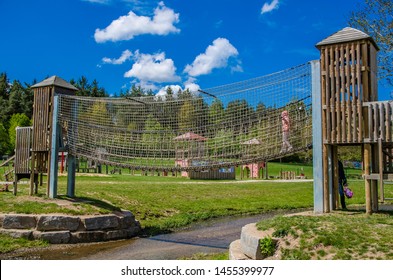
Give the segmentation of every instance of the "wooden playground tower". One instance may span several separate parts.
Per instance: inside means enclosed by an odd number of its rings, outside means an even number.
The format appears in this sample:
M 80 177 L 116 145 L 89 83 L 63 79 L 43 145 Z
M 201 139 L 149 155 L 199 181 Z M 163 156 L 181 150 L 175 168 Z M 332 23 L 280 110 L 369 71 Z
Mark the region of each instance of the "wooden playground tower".
M 53 188 L 57 186 L 57 173 L 58 153 L 61 140 L 60 137 L 59 127 L 57 123 L 57 94 L 75 94 L 76 88 L 64 80 L 55 75 L 32 86 L 34 93 L 33 116 L 33 127 L 17 128 L 16 145 L 15 168 L 14 191 L 15 195 L 17 191 L 17 183 L 20 178 L 30 178 L 30 195 L 37 193 L 38 185 L 38 178 L 40 175 L 42 185 L 42 174 L 47 172 L 47 188 L 46 192 L 49 197 L 54 198 L 57 192 Z
M 320 99 L 319 104 L 313 103 L 314 170 L 318 173 L 318 166 L 322 167 L 320 174 L 314 175 L 314 209 L 318 212 L 328 212 L 338 208 L 338 147 L 347 145 L 358 146 L 362 148 L 363 170 L 363 177 L 365 181 L 366 213 L 378 212 L 378 183 L 379 181 L 380 198 L 383 202 L 383 180 L 393 178 L 392 161 L 393 136 L 392 132 L 392 122 L 393 102 L 378 102 L 377 75 L 377 55 L 378 47 L 372 38 L 361 31 L 351 28 L 344 28 L 315 45 L 320 51 Z M 317 129 L 321 129 L 319 136 Z M 320 116 L 314 117 L 319 112 Z M 318 125 L 318 117 L 321 119 Z

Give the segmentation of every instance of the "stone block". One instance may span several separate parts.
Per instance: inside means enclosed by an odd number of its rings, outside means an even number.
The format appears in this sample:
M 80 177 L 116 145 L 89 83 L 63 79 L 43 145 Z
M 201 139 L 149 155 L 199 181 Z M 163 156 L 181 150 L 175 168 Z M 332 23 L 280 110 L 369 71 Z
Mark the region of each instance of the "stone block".
M 268 236 L 265 232 L 261 231 L 258 230 L 255 223 L 250 224 L 246 225 L 242 228 L 241 235 L 241 248 L 243 253 L 250 258 L 256 260 L 260 260 L 265 258 L 262 254 L 260 248 L 260 240 Z
M 45 240 L 52 244 L 65 244 L 70 242 L 71 236 L 70 232 L 68 231 L 58 231 L 46 232 L 34 231 L 33 233 L 33 237 L 36 239 L 40 239 Z
M 105 232 L 101 231 L 84 231 L 78 232 L 80 231 L 76 232 L 72 232 L 71 234 L 71 238 L 70 243 L 80 243 L 97 242 L 104 241 L 105 237 Z
M 88 217 L 82 219 L 82 221 L 87 231 L 96 230 L 114 229 L 119 227 L 119 218 L 115 215 L 102 215 L 104 216 Z
M 124 229 L 119 229 L 121 230 L 113 230 L 105 232 L 105 241 L 112 240 L 122 239 L 126 239 L 128 236 L 128 231 Z
M 3 226 L 4 215 L 0 215 L 0 227 L 4 227 Z
M 8 229 L 0 229 L 0 233 L 8 235 L 14 238 L 19 238 L 32 239 L 32 230 L 26 230 Z
M 135 223 L 135 217 L 132 212 L 128 211 L 124 211 L 117 217 L 119 218 L 119 222 L 120 226 L 118 226 L 122 229 L 125 229 L 130 227 L 134 225 Z
M 249 260 L 249 258 L 242 252 L 240 239 L 232 242 L 229 247 L 229 260 Z
M 77 230 L 79 226 L 80 220 L 78 217 L 64 216 L 40 216 L 38 219 L 37 226 L 37 230 L 42 231 L 60 231 L 64 230 L 75 231 Z
M 36 227 L 36 219 L 34 216 L 28 215 L 20 215 L 14 214 L 16 215 L 5 215 L 4 217 L 3 224 L 3 228 L 8 229 L 32 229 Z

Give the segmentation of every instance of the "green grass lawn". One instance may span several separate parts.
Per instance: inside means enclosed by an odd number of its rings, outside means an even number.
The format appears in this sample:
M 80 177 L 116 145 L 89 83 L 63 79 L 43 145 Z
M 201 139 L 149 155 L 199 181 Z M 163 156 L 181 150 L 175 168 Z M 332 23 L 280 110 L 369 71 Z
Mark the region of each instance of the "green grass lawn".
M 146 176 L 132 175 L 124 169 L 123 174 L 98 176 L 94 174 L 84 175 L 79 174 L 76 178 L 76 198 L 72 200 L 66 197 L 66 176 L 59 176 L 58 197 L 55 201 L 45 197 L 45 185 L 39 188 L 39 195 L 29 196 L 28 185 L 20 184 L 18 188 L 18 196 L 13 196 L 11 192 L 0 192 L 0 208 L 2 213 L 66 213 L 72 215 L 107 213 L 120 209 L 129 210 L 134 213 L 147 234 L 172 231 L 195 222 L 218 217 L 255 214 L 282 209 L 313 208 L 313 182 L 278 182 L 274 180 L 247 180 L 225 181 L 194 180 L 178 177 Z M 353 198 L 346 201 L 349 208 L 365 204 L 364 181 L 351 179 L 348 183 L 355 194 Z M 312 177 L 312 167 L 295 164 L 289 164 L 269 163 L 269 174 L 279 174 L 280 170 L 289 171 L 302 170 L 308 178 Z M 385 193 L 385 197 L 393 197 L 393 186 L 388 185 Z M 6 246 L 0 242 L 0 247 Z
M 39 200 L 35 197 L 28 197 L 28 185 L 20 185 L 18 194 L 15 198 L 11 193 L 0 193 L 0 206 L 3 213 L 11 212 L 22 213 L 40 213 L 63 212 L 70 214 L 83 214 L 106 213 L 116 210 L 123 209 L 132 211 L 143 227 L 149 231 L 167 231 L 188 225 L 193 222 L 217 217 L 247 214 L 254 214 L 279 209 L 307 208 L 312 206 L 312 182 L 306 182 L 296 183 L 292 182 L 282 183 L 258 180 L 250 181 L 195 181 L 183 178 L 169 177 L 154 177 L 123 175 L 112 175 L 99 177 L 83 176 L 76 176 L 76 194 L 77 200 L 71 207 L 59 206 L 50 199 L 45 198 L 43 186 L 40 190 Z M 60 200 L 66 200 L 66 177 L 59 177 L 59 188 Z
M 367 215 L 362 212 L 353 211 L 347 214 L 341 213 L 328 214 L 321 216 L 300 216 L 278 217 L 258 223 L 258 229 L 263 230 L 274 229 L 272 237 L 279 239 L 276 258 L 285 260 L 292 259 L 304 260 L 315 259 L 338 259 L 343 260 L 382 259 L 393 260 L 393 239 L 391 238 L 393 234 L 393 217 L 392 213 L 376 213 L 372 215 Z

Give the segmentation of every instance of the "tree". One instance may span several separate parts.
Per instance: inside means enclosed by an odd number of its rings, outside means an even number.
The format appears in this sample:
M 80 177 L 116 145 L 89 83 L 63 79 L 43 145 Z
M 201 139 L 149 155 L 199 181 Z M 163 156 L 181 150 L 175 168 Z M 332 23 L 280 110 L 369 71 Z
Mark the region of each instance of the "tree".
M 224 106 L 221 100 L 217 99 L 215 99 L 212 103 L 209 108 L 209 120 L 211 124 L 215 125 L 219 125 L 223 123 L 225 114 Z
M 371 36 L 376 42 L 380 49 L 378 54 L 379 76 L 380 79 L 385 79 L 388 84 L 393 86 L 393 8 L 393 2 L 390 0 L 364 0 L 364 6 L 359 7 L 357 11 L 352 12 L 349 21 L 349 25 L 360 30 L 361 30 Z
M 2 123 L 0 123 L 0 155 L 3 155 L 9 153 L 9 147 L 10 149 L 9 142 L 9 137 L 7 131 Z
M 8 78 L 6 73 L 1 73 L 0 76 L 0 98 L 2 98 L 7 99 L 8 97 L 9 89 L 10 87 Z
M 10 120 L 10 125 L 8 130 L 10 147 L 11 147 L 11 150 L 14 150 L 15 148 L 16 134 L 16 128 L 19 127 L 24 127 L 31 126 L 31 121 L 25 114 L 21 113 L 16 113 L 18 114 L 13 114 Z
M 179 113 L 179 128 L 187 130 L 195 128 L 194 123 L 196 112 L 191 100 L 186 100 L 182 106 L 181 107 Z
M 23 113 L 30 118 L 32 118 L 33 112 L 34 94 L 33 90 L 30 87 L 38 82 L 34 80 L 32 84 L 31 85 L 29 84 L 25 83 L 24 92 L 22 96 L 23 108 Z
M 14 81 L 11 87 L 9 95 L 9 99 L 7 111 L 8 117 L 9 117 L 15 114 L 20 114 L 24 113 L 24 105 L 23 100 L 24 90 L 25 90 L 21 84 L 17 81 Z

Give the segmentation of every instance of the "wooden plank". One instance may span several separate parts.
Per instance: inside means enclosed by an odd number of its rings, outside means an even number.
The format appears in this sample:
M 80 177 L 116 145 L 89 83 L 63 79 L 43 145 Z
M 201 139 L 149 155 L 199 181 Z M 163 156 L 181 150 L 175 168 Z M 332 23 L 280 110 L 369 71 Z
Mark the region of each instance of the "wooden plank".
M 366 179 L 365 181 L 365 185 L 366 205 L 366 213 L 371 215 L 372 211 L 371 192 L 371 180 L 366 178 L 371 174 L 370 170 L 371 156 L 371 145 L 369 144 L 365 144 L 364 147 L 364 174 Z M 377 178 L 379 178 L 379 173 L 378 176 Z
M 380 198 L 381 202 L 384 202 L 384 181 L 383 177 L 384 169 L 384 161 L 383 148 L 382 139 L 378 139 L 378 162 L 379 176 L 379 180 Z
M 349 91 L 349 100 L 348 113 L 347 111 L 348 117 L 348 142 L 351 143 L 353 142 L 353 132 L 352 134 L 353 126 L 353 121 L 352 123 L 353 115 L 353 111 L 354 93 L 353 93 L 355 81 L 354 82 L 355 77 L 354 64 L 355 57 L 353 49 L 353 44 L 351 44 L 349 48 L 349 54 L 350 58 L 349 62 L 350 66 L 349 72 L 350 70 L 349 77 L 349 82 L 348 80 L 350 90 Z
M 345 55 L 344 45 L 341 45 L 340 50 L 341 55 L 340 56 L 340 82 L 341 102 L 341 143 L 346 143 L 346 102 L 345 81 L 346 81 L 345 70 Z
M 370 82 L 371 86 L 370 91 L 370 101 L 374 101 L 378 100 L 378 82 L 377 73 L 378 69 L 377 60 L 377 52 L 374 46 L 369 41 L 368 43 L 369 48 L 370 52 Z
M 373 130 L 374 132 L 373 125 L 373 117 L 372 119 L 373 113 L 373 106 L 372 104 L 368 104 L 368 110 L 367 119 L 365 120 L 365 124 L 367 128 L 367 133 L 369 140 L 370 141 L 374 141 L 374 135 Z
M 386 124 L 384 119 L 385 113 L 384 109 L 385 107 L 383 103 L 379 103 L 378 105 L 379 109 L 379 114 L 380 112 L 379 119 L 380 135 L 379 139 L 380 138 L 385 141 L 386 141 Z
M 379 128 L 378 119 L 379 115 L 378 108 L 378 104 L 374 103 L 373 106 L 373 138 L 376 142 L 379 137 L 378 132 Z
M 328 78 L 326 68 L 326 59 L 327 61 L 326 54 L 326 48 L 325 48 L 321 50 L 321 62 L 320 66 L 321 70 L 321 101 L 320 99 L 321 104 L 322 124 L 321 128 L 322 130 L 322 136 L 323 142 L 327 141 L 327 132 L 326 128 L 327 116 L 326 109 L 322 109 L 322 105 L 326 105 L 327 96 L 326 98 L 327 92 L 327 82 Z
M 340 85 L 340 67 L 341 57 L 338 46 L 336 46 L 335 51 L 335 70 L 334 74 L 335 80 L 335 106 L 336 122 L 337 124 L 335 128 L 336 132 L 336 143 L 340 143 L 341 141 L 341 115 L 340 108 L 341 110 Z
M 392 138 L 391 137 L 391 126 L 390 117 L 389 117 L 391 113 L 390 108 L 390 107 L 389 103 L 384 103 L 384 108 L 385 114 L 384 121 L 385 119 L 386 134 L 385 132 L 386 137 L 386 141 L 389 142 L 390 142 Z
M 336 120 L 335 105 L 335 59 L 335 53 L 333 47 L 330 47 L 330 64 L 329 69 L 330 75 L 330 95 L 329 106 L 327 106 L 331 108 L 330 114 L 331 116 L 331 128 L 330 126 L 331 139 L 330 143 L 336 143 L 336 132 L 337 134 L 336 128 L 337 124 Z M 329 128 L 328 131 L 329 133 Z
M 17 127 L 16 130 L 15 155 L 15 159 L 14 164 L 15 174 L 29 174 L 30 172 L 30 162 L 29 160 L 30 156 L 31 134 L 32 128 L 30 127 Z

